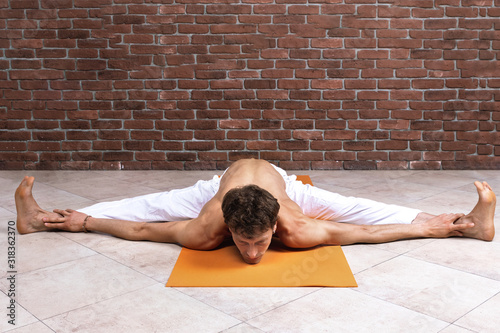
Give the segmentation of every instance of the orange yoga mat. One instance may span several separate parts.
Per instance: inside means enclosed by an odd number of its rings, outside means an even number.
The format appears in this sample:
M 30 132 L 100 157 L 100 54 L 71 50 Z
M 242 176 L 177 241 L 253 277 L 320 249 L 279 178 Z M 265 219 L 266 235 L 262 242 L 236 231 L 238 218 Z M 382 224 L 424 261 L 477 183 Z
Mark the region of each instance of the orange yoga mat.
M 281 244 L 278 239 L 273 239 L 273 242 L 259 264 L 251 265 L 245 263 L 235 245 L 227 244 L 211 251 L 200 251 L 183 248 L 166 285 L 168 287 L 319 287 L 358 287 L 356 282 L 340 246 L 321 246 L 311 249 L 288 249 Z M 298 180 L 311 184 L 310 178 L 306 176 L 298 176 Z

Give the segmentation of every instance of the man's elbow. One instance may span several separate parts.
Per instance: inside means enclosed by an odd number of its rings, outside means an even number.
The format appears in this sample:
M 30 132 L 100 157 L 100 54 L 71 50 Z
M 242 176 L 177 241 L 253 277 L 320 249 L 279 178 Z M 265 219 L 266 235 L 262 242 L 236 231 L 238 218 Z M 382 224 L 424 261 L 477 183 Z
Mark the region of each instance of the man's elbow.
M 321 244 L 316 238 L 317 237 L 312 237 L 308 229 L 305 225 L 297 224 L 294 229 L 285 231 L 279 234 L 280 241 L 286 246 L 292 248 L 310 248 Z
M 181 245 L 191 249 L 198 250 L 206 251 L 215 249 L 216 248 L 222 243 L 223 239 L 224 238 L 218 237 L 196 237 L 198 238 L 190 239 L 182 243 L 181 244 Z

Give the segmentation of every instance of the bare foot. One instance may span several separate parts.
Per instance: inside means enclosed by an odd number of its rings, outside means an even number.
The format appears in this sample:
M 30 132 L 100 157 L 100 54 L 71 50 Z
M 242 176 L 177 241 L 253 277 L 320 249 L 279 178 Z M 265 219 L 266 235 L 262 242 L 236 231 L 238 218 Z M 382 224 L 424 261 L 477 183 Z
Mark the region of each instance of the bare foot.
M 49 230 L 44 224 L 42 220 L 43 217 L 50 217 L 61 216 L 58 214 L 49 212 L 42 209 L 39 206 L 36 202 L 32 194 L 32 190 L 34 182 L 34 177 L 30 177 L 26 176 L 16 190 L 15 195 L 15 199 L 17 214 L 17 228 L 20 234 L 24 234 Z
M 482 240 L 489 241 L 493 240 L 495 233 L 494 222 L 494 218 L 496 203 L 496 198 L 495 194 L 489 185 L 485 182 L 476 181 L 474 184 L 476 186 L 479 197 L 478 203 L 469 214 L 457 220 L 454 224 L 468 223 L 473 222 L 475 227 L 463 231 L 463 235 L 466 237 L 475 238 Z

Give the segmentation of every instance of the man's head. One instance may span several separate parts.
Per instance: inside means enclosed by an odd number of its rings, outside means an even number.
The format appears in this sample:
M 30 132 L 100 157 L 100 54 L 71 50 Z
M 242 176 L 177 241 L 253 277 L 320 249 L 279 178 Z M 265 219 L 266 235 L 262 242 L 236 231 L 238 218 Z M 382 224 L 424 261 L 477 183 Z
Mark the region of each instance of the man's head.
M 245 261 L 253 264 L 258 263 L 271 243 L 272 235 L 276 229 L 276 223 L 280 206 L 277 200 L 267 191 L 255 185 L 246 185 L 246 186 L 235 188 L 227 192 L 223 199 L 222 208 L 224 220 L 233 236 L 236 245 L 240 251 Z

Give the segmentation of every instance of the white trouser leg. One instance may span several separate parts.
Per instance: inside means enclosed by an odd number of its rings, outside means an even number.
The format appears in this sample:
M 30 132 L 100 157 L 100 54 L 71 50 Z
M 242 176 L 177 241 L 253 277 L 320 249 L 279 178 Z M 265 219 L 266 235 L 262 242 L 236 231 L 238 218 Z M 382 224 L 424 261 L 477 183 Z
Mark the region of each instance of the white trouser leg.
M 105 218 L 125 220 L 141 222 L 176 221 L 190 219 L 194 218 L 198 216 L 202 208 L 216 193 L 219 187 L 220 179 L 217 175 L 212 180 L 204 181 L 198 181 L 195 185 L 182 189 L 178 189 L 166 192 L 155 193 L 116 201 L 99 203 L 79 210 L 78 211 L 97 218 Z
M 419 210 L 395 205 L 386 204 L 367 199 L 351 197 L 347 197 L 309 185 L 305 185 L 299 181 L 296 181 L 294 176 L 284 176 L 287 186 L 287 193 L 291 199 L 301 207 L 305 215 L 312 218 L 317 219 L 363 225 L 390 224 L 410 224 L 420 212 Z

